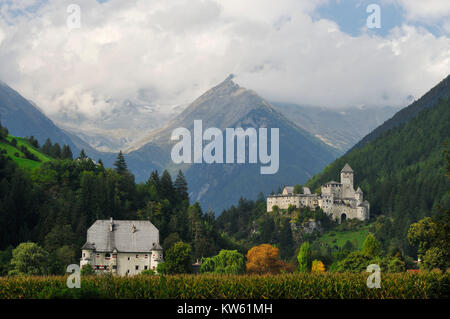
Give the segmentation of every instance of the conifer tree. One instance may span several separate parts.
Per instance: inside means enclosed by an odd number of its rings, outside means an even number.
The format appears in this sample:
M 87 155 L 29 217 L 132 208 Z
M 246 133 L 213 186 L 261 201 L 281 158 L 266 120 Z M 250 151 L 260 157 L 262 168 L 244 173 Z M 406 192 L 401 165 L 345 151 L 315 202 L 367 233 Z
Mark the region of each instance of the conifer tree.
M 114 165 L 116 169 L 117 173 L 122 174 L 126 173 L 128 169 L 127 166 L 125 159 L 123 155 L 122 151 L 120 151 L 117 157 L 117 159 Z
M 68 159 L 72 160 L 73 159 L 73 155 L 71 149 L 69 145 L 66 145 L 64 144 L 62 149 L 61 156 L 62 159 Z
M 188 193 L 187 183 L 184 175 L 181 170 L 179 170 L 175 181 L 174 186 L 176 192 L 179 198 L 183 200 L 187 200 L 189 198 Z
M 83 160 L 84 160 L 88 158 L 83 148 L 80 152 L 79 157 L 78 155 L 78 159 Z

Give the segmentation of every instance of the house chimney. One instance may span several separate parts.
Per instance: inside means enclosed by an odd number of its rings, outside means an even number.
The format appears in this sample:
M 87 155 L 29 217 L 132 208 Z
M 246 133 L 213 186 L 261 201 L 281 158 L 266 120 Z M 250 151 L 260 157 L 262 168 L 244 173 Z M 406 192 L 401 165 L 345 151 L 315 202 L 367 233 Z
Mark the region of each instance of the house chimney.
M 136 230 L 136 227 L 133 223 L 132 228 L 132 232 L 133 234 Z
M 113 230 L 113 219 L 111 216 L 110 221 L 110 223 L 109 228 L 111 233 Z

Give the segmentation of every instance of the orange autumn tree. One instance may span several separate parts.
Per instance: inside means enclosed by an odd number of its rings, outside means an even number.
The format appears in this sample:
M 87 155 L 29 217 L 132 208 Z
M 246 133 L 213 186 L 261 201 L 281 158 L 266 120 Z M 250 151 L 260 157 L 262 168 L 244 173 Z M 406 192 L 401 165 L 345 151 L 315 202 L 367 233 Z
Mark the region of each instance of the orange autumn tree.
M 248 273 L 264 274 L 268 273 L 275 274 L 280 273 L 281 269 L 286 267 L 285 263 L 279 259 L 279 249 L 269 244 L 261 244 L 261 245 L 253 247 L 249 250 L 246 256 L 247 260 L 246 265 L 246 269 Z
M 322 261 L 318 260 L 314 260 L 312 263 L 312 267 L 311 272 L 317 273 L 321 273 L 325 272 L 325 266 Z

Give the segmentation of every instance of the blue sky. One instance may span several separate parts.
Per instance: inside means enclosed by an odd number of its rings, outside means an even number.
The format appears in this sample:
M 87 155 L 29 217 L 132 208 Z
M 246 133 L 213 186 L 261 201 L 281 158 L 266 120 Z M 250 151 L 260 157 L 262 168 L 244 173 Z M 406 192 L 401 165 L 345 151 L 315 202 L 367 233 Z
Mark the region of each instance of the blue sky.
M 366 12 L 366 8 L 371 4 L 376 4 L 380 6 L 381 12 L 381 28 L 374 28 L 368 31 L 381 36 L 386 36 L 395 27 L 400 27 L 403 23 L 407 22 L 412 25 L 419 27 L 423 27 L 436 36 L 443 36 L 445 32 L 442 27 L 432 21 L 425 23 L 427 21 L 411 21 L 406 19 L 407 13 L 403 6 L 394 1 L 355 0 L 330 0 L 326 4 L 319 6 L 312 16 L 315 18 L 329 19 L 337 23 L 342 31 L 353 36 L 357 36 L 364 32 L 363 30 L 366 24 L 367 17 L 371 14 Z

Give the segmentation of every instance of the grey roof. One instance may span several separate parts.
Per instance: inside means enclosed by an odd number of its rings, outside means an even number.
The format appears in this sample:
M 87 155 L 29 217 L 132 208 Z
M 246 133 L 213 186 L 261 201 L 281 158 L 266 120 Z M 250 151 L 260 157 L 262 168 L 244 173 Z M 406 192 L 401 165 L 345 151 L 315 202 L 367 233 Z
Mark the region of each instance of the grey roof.
M 311 193 L 310 189 L 307 187 L 303 187 L 303 194 L 308 195 L 312 194 Z
M 159 230 L 149 221 L 135 220 L 113 220 L 113 231 L 110 231 L 110 220 L 98 220 L 87 230 L 87 242 L 85 245 L 95 245 L 95 251 L 100 252 L 112 252 L 115 248 L 119 252 L 150 252 L 157 244 L 159 247 Z M 133 224 L 135 226 L 135 230 L 133 233 Z
M 356 192 L 357 193 L 362 193 L 362 191 L 360 187 L 359 186 Z
M 350 167 L 348 163 L 347 162 L 341 171 L 342 172 L 350 172 L 352 173 L 353 171 L 351 167 Z
M 82 249 L 87 250 L 95 250 L 95 245 L 89 242 L 86 242 L 82 247 Z
M 285 189 L 287 193 L 293 193 L 294 191 L 294 187 L 292 186 L 285 186 L 283 190 L 284 191 Z

